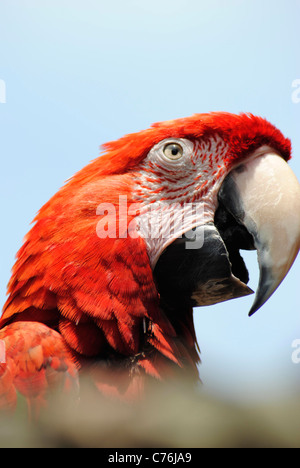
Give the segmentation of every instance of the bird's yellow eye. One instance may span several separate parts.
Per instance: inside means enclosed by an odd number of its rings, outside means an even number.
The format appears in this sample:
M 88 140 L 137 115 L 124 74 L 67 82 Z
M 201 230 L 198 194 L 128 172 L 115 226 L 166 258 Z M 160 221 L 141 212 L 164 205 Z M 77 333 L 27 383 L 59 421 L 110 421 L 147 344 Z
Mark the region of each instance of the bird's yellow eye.
M 176 160 L 180 159 L 183 155 L 183 150 L 182 146 L 177 143 L 168 143 L 164 148 L 163 152 L 166 157 L 171 160 Z

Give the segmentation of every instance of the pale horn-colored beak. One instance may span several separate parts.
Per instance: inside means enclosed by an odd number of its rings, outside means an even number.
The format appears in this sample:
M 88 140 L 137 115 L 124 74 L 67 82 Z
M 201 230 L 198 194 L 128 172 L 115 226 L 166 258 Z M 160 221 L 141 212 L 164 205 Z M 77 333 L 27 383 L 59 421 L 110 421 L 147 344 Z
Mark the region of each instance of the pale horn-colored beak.
M 226 208 L 238 222 L 244 225 L 249 233 L 253 236 L 255 248 L 257 249 L 260 272 L 260 279 L 254 302 L 249 314 L 254 314 L 270 297 L 278 287 L 289 271 L 300 249 L 300 185 L 292 170 L 282 157 L 270 149 L 266 154 L 250 159 L 242 165 L 233 170 L 226 178 L 220 192 L 220 196 Z

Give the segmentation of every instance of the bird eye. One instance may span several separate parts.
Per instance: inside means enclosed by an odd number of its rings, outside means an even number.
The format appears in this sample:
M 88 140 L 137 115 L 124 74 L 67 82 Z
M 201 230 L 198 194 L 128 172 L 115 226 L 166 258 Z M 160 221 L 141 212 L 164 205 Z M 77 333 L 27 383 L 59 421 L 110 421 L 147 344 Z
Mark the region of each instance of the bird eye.
M 163 151 L 165 156 L 169 159 L 173 160 L 177 160 L 180 159 L 183 155 L 183 149 L 180 144 L 174 143 L 170 143 L 165 146 Z

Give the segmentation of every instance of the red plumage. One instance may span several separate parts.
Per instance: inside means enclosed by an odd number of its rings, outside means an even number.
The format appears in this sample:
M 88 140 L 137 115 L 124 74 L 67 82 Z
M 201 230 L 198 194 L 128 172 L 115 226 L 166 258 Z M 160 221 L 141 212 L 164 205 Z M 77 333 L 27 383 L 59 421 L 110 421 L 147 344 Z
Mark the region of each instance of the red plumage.
M 187 138 L 191 140 L 207 141 L 217 133 L 230 150 L 223 157 L 223 172 L 227 174 L 232 166 L 262 145 L 269 145 L 280 152 L 287 161 L 290 157 L 290 142 L 272 125 L 261 118 L 243 114 L 211 113 L 155 124 L 151 128 L 103 145 L 104 154 L 75 175 L 39 212 L 17 255 L 17 259 L 8 288 L 8 296 L 0 323 L 0 339 L 5 341 L 7 360 L 0 365 L 0 405 L 15 405 L 17 390 L 34 401 L 45 396 L 51 380 L 74 380 L 77 372 L 90 361 L 98 365 L 97 385 L 103 392 L 128 394 L 133 390 L 140 389 L 140 385 L 133 385 L 134 379 L 140 380 L 146 374 L 162 379 L 177 369 L 187 369 L 196 379 L 199 359 L 191 308 L 182 311 L 181 315 L 171 317 L 162 309 L 145 243 L 142 238 L 99 238 L 97 234 L 98 217 L 96 208 L 102 203 L 112 203 L 118 211 L 120 194 L 127 197 L 128 205 L 136 202 L 134 187 L 139 174 L 139 168 L 152 147 L 165 138 Z M 128 225 L 134 216 L 128 215 Z M 118 385 L 121 377 L 123 385 Z

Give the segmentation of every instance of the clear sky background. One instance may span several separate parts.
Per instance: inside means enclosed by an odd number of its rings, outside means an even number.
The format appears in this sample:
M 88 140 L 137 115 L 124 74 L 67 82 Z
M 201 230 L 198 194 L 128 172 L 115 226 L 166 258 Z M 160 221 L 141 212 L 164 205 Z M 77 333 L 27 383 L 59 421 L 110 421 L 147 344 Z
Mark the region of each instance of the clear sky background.
M 0 196 L 1 210 L 0 251 L 0 307 L 4 303 L 6 289 L 15 255 L 38 209 L 78 170 L 99 155 L 99 144 L 148 127 L 151 123 L 208 111 L 250 112 L 267 118 L 292 140 L 294 158 L 290 165 L 300 179 L 300 104 L 292 101 L 293 81 L 300 78 L 300 0 L 294 0 L 121 0 L 0 0 L 0 78 L 6 84 L 6 103 L 0 103 Z M 292 341 L 300 338 L 300 257 L 280 288 L 264 307 L 251 318 L 247 315 L 254 297 L 245 298 L 214 306 L 195 310 L 196 330 L 202 353 L 201 377 L 206 391 L 237 401 L 263 401 L 291 395 L 300 388 L 300 365 L 292 364 Z M 250 287 L 256 289 L 258 278 L 255 252 L 245 256 L 251 275 Z

